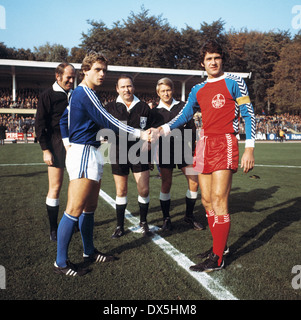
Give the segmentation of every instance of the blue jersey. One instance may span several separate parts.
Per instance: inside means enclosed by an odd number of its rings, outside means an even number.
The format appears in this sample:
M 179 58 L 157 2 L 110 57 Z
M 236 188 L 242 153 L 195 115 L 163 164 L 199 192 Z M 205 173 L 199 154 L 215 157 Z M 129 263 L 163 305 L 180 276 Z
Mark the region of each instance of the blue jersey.
M 139 139 L 140 135 L 140 130 L 128 126 L 115 118 L 105 110 L 94 91 L 85 85 L 81 84 L 73 91 L 69 105 L 69 106 L 65 111 L 61 119 L 60 124 L 62 137 L 63 139 L 68 138 L 70 143 L 82 144 L 86 144 L 98 147 L 101 145 L 97 138 L 98 131 L 103 128 L 107 128 L 112 130 L 117 133 L 121 130 L 132 134 Z

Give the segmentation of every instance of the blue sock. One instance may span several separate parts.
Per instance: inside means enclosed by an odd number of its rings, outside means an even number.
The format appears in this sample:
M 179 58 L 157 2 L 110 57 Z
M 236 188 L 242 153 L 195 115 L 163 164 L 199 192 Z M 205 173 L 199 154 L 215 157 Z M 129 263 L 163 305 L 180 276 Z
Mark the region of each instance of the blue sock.
M 57 253 L 56 264 L 60 267 L 66 267 L 66 261 L 68 258 L 68 249 L 74 230 L 74 228 L 78 220 L 78 218 L 68 215 L 65 211 L 64 214 L 59 224 L 58 230 L 57 233 Z
M 83 212 L 79 218 L 79 228 L 81 233 L 84 249 L 84 254 L 86 255 L 90 255 L 94 253 L 93 231 L 94 227 L 94 212 Z

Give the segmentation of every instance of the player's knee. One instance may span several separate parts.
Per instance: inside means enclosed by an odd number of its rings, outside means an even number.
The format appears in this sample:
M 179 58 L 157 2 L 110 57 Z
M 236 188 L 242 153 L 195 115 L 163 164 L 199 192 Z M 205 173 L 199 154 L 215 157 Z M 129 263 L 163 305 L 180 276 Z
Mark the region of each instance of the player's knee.
M 138 193 L 141 197 L 145 198 L 149 196 L 149 189 L 146 185 L 145 187 L 139 188 Z
M 202 196 L 201 200 L 202 204 L 206 211 L 207 210 L 211 209 L 211 201 L 207 198 Z

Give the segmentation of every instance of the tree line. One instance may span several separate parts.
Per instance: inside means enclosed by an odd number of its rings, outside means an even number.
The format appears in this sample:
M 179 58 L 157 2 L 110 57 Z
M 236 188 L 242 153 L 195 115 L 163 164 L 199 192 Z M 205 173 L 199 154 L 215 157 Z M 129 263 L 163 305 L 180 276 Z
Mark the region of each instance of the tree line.
M 272 114 L 276 112 L 281 113 L 301 114 L 301 108 L 300 98 L 301 92 L 301 31 L 293 37 L 288 31 L 272 31 L 266 32 L 250 31 L 246 29 L 225 31 L 225 22 L 221 19 L 209 24 L 205 22 L 201 23 L 199 29 L 194 29 L 187 25 L 184 29 L 178 30 L 170 25 L 168 21 L 161 16 L 150 15 L 150 11 L 141 6 L 141 12 L 136 14 L 132 12 L 126 20 L 117 21 L 109 28 L 101 21 L 88 20 L 90 27 L 87 33 L 82 33 L 81 43 L 76 47 L 69 49 L 60 44 L 46 44 L 33 49 L 35 50 L 10 48 L 0 41 L 0 59 L 7 59 L 50 61 L 58 62 L 65 61 L 80 63 L 88 50 L 102 51 L 107 57 L 111 65 L 183 69 L 201 69 L 199 57 L 200 48 L 204 42 L 210 39 L 216 40 L 222 44 L 227 52 L 224 70 L 235 72 L 252 72 L 252 77 L 247 82 L 253 104 L 257 113 Z

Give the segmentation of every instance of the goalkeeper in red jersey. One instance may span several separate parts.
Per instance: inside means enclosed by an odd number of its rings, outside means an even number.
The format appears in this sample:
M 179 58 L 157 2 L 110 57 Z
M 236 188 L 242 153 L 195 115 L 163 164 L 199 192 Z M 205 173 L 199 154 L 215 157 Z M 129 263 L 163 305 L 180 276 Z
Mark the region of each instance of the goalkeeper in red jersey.
M 202 133 L 196 147 L 194 162 L 194 168 L 198 173 L 203 205 L 206 211 L 209 226 L 213 239 L 213 248 L 198 256 L 207 259 L 189 268 L 194 271 L 207 272 L 221 270 L 224 266 L 224 258 L 230 227 L 230 219 L 228 201 L 232 183 L 232 175 L 238 170 L 239 154 L 237 137 L 239 125 L 239 113 L 244 118 L 246 129 L 246 138 L 245 149 L 241 159 L 241 167 L 245 173 L 253 169 L 254 165 L 255 125 L 255 118 L 253 109 L 245 82 L 239 77 L 224 73 L 223 66 L 225 55 L 221 46 L 216 41 L 209 41 L 201 48 L 201 64 L 207 73 L 208 77 L 206 81 L 193 87 L 190 93 L 186 104 L 176 117 L 169 122 L 156 129 L 151 128 L 149 131 L 153 141 L 161 134 L 167 134 L 172 130 L 179 127 L 189 121 L 197 110 L 202 110 Z

